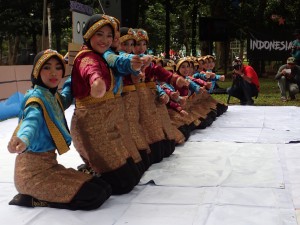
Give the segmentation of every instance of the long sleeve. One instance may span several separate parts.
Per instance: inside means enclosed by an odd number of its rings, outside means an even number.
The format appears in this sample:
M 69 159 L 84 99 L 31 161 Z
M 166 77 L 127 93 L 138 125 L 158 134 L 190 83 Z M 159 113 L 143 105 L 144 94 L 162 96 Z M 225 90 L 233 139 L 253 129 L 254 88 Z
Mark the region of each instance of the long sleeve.
M 179 112 L 183 109 L 182 108 L 180 104 L 179 103 L 172 100 L 170 100 L 168 104 L 169 107 Z
M 284 65 L 280 66 L 280 68 L 278 70 L 277 74 L 275 75 L 275 79 L 278 80 L 281 78 L 282 74 L 282 72 L 281 74 L 282 70 L 287 66 L 285 65 Z
M 198 84 L 188 77 L 186 79 L 188 80 L 190 84 L 189 85 L 189 90 L 198 94 L 200 91 L 200 86 Z
M 156 85 L 158 96 L 162 96 L 166 94 L 165 90 L 159 85 L 158 84 Z
M 63 86 L 61 93 L 60 93 L 62 98 L 61 98 L 63 106 L 65 110 L 73 103 L 73 97 L 71 87 L 71 76 L 67 78 Z
M 145 82 L 156 81 L 156 80 L 164 82 L 170 83 L 172 77 L 172 73 L 166 70 L 162 67 L 161 66 L 157 66 L 152 63 L 151 65 L 146 68 L 145 73 L 146 77 Z
M 138 75 L 139 73 L 139 71 L 134 70 L 131 66 L 131 60 L 134 55 L 132 54 L 128 54 L 120 52 L 120 54 L 119 55 L 110 49 L 108 49 L 103 55 L 103 57 L 106 61 L 111 69 L 112 67 L 116 73 L 115 76 L 124 76 L 130 74 Z
M 103 79 L 106 85 L 106 90 L 109 90 L 111 85 L 113 85 L 111 82 L 111 78 L 109 69 L 106 64 L 104 60 L 100 55 L 93 52 L 83 52 L 75 59 L 72 71 L 72 91 L 74 98 L 80 99 L 86 97 L 90 95 L 91 86 L 95 80 L 99 78 Z
M 193 73 L 193 77 L 199 79 L 206 80 L 206 74 L 204 73 L 200 73 L 198 72 L 194 74 Z
M 43 123 L 43 115 L 42 110 L 39 106 L 38 104 L 31 104 L 24 110 L 22 123 L 17 133 L 17 136 L 25 143 L 27 147 L 32 143 L 34 139 L 39 137 L 41 128 Z

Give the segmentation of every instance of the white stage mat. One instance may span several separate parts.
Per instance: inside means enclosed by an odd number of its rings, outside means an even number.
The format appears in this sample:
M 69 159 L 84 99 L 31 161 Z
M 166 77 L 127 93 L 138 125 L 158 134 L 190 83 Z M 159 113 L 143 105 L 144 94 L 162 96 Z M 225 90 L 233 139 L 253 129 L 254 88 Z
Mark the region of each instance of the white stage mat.
M 16 193 L 13 182 L 13 175 L 15 155 L 9 154 L 6 148 L 9 139 L 17 123 L 16 118 L 0 122 L 0 218 L 1 224 L 8 225 L 81 225 L 85 224 L 98 225 L 119 225 L 123 224 L 136 225 L 195 225 L 297 225 L 295 208 L 300 210 L 300 144 L 287 144 L 300 140 L 300 121 L 298 117 L 300 111 L 299 107 L 265 107 L 243 106 L 230 106 L 227 112 L 216 120 L 211 127 L 193 132 L 188 142 L 181 146 L 176 147 L 174 154 L 160 163 L 152 165 L 144 175 L 139 185 L 129 194 L 109 198 L 99 209 L 87 212 L 83 211 L 73 211 L 45 208 L 26 208 L 7 205 Z M 76 168 L 82 161 L 72 145 L 70 152 L 58 157 L 59 162 L 66 166 Z M 74 107 L 66 111 L 67 121 L 70 122 Z

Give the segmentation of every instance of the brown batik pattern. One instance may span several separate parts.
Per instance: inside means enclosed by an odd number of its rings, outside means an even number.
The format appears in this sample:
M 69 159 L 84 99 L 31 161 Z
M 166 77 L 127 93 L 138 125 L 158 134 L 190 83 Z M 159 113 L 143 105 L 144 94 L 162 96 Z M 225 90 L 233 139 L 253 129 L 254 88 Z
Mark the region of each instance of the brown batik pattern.
M 149 144 L 152 144 L 166 139 L 163 130 L 162 125 L 158 116 L 155 103 L 155 95 L 153 95 L 152 91 L 147 87 L 137 87 L 138 97 L 139 95 L 140 101 L 139 109 L 140 115 L 140 123 L 143 129 L 147 134 L 149 138 Z
M 71 168 L 67 169 L 63 166 L 57 163 L 55 150 L 48 152 L 36 153 L 30 152 L 26 152 L 18 155 L 16 158 L 14 180 L 15 178 L 15 186 L 19 193 L 29 195 L 41 200 L 60 203 L 69 203 L 80 189 L 84 183 L 92 178 L 90 175 L 77 171 Z
M 206 118 L 208 113 L 211 111 L 205 104 L 205 102 L 202 97 L 202 94 L 197 94 L 192 98 L 188 99 L 187 104 L 190 108 L 190 112 L 197 118 L 199 119 L 201 118 L 205 119 Z
M 173 129 L 172 128 L 172 124 L 168 112 L 167 108 L 165 104 L 162 104 L 158 101 L 156 101 L 157 112 L 161 121 L 163 128 L 165 134 L 168 140 L 175 140 L 175 134 Z
M 121 108 L 117 106 L 114 98 L 107 100 L 98 103 L 79 108 L 76 107 L 71 122 L 71 133 L 74 146 L 81 156 L 97 173 L 101 173 L 113 171 L 121 167 L 126 164 L 126 160 L 131 157 L 123 143 L 121 135 L 117 126 L 118 117 L 122 115 Z
M 125 118 L 128 122 L 130 133 L 135 143 L 138 150 L 143 150 L 143 151 L 147 150 L 148 153 L 150 153 L 150 149 L 148 143 L 147 138 L 144 131 L 143 131 L 142 127 L 139 122 L 139 99 L 138 94 L 136 91 L 135 91 L 124 93 L 123 100 L 125 108 Z
M 204 92 L 203 92 L 202 96 L 206 105 L 212 109 L 216 109 L 217 107 L 217 101 L 206 91 Z
M 200 94 L 195 96 L 193 106 L 193 111 L 198 112 L 199 112 L 202 114 L 206 115 L 206 116 L 202 118 L 206 118 L 207 116 L 207 114 L 216 109 L 216 104 L 213 99 L 208 92 L 204 92 Z
M 169 108 L 168 111 L 169 116 L 171 121 L 171 124 L 177 128 L 178 128 L 184 125 L 188 125 L 190 121 L 189 117 L 185 115 L 180 114 L 179 112 L 173 109 Z
M 172 124 L 172 128 L 174 132 L 175 136 L 175 143 L 178 144 L 183 144 L 185 142 L 185 138 L 183 134 L 173 125 Z
M 122 140 L 131 157 L 132 157 L 135 163 L 138 163 L 142 161 L 140 154 L 139 154 L 137 146 L 136 146 L 131 134 L 128 122 L 125 118 L 126 111 L 125 110 L 125 105 L 122 97 L 118 97 L 114 100 L 116 100 L 116 107 L 119 107 L 120 109 L 121 114 L 118 117 L 117 128 L 119 131 L 122 137 Z

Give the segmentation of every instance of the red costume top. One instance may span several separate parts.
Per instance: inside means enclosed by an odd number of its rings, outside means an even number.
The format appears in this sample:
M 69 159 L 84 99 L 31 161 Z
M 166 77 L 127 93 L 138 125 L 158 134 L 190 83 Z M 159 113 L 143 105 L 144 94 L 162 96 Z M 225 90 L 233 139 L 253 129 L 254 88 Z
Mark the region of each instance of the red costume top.
M 152 63 L 145 69 L 145 82 L 147 82 L 156 81 L 156 80 L 165 82 L 170 83 L 172 77 L 172 73 L 168 71 L 161 66 L 158 66 Z
M 178 79 L 178 78 L 182 77 L 182 76 L 176 73 L 174 73 L 172 77 L 171 82 L 170 84 L 176 89 L 174 90 L 178 90 L 180 94 L 180 96 L 189 96 L 189 88 L 188 86 L 184 86 L 180 87 L 176 84 Z
M 91 87 L 93 83 L 97 78 L 101 78 L 105 82 L 107 92 L 110 88 L 111 84 L 111 80 L 110 71 L 106 63 L 102 57 L 98 54 L 93 51 L 89 50 L 85 49 L 86 50 L 81 50 L 77 55 L 74 61 L 72 72 L 72 91 L 74 98 L 81 99 L 90 95 Z

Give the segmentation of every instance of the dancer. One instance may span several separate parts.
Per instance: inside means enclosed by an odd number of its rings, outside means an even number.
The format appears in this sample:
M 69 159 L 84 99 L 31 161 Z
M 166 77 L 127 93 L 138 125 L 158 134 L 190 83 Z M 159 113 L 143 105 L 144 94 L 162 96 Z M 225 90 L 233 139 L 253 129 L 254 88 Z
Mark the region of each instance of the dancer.
M 57 90 L 58 86 L 63 77 L 65 72 L 65 68 L 63 56 L 53 50 L 46 50 L 37 54 L 35 58 L 31 78 L 33 88 L 26 93 L 22 106 L 22 111 L 19 118 L 20 122 L 8 145 L 8 150 L 12 153 L 18 153 L 15 165 L 15 184 L 16 188 L 20 194 L 16 195 L 9 204 L 31 207 L 48 207 L 75 210 L 90 210 L 95 209 L 102 205 L 104 201 L 108 199 L 111 194 L 111 187 L 101 178 L 92 176 L 75 170 L 71 168 L 67 169 L 62 165 L 58 164 L 56 157 L 56 149 L 60 155 L 66 153 L 69 149 L 71 138 L 64 114 L 64 110 L 69 107 L 73 99 L 71 93 L 70 82 L 70 78 L 66 81 L 61 94 Z
M 122 136 L 122 129 L 118 123 L 120 115 L 124 115 L 123 104 L 120 104 L 121 95 L 117 95 L 113 92 L 114 84 L 114 77 L 102 55 L 111 45 L 113 41 L 115 32 L 114 25 L 110 17 L 108 20 L 106 15 L 94 14 L 87 22 L 83 31 L 84 44 L 82 49 L 75 58 L 72 73 L 72 89 L 75 99 L 75 109 L 71 123 L 71 132 L 75 148 L 80 154 L 85 163 L 111 185 L 113 194 L 122 194 L 130 192 L 139 181 L 141 175 L 133 159 L 130 154 L 130 150 L 126 148 L 125 140 Z

